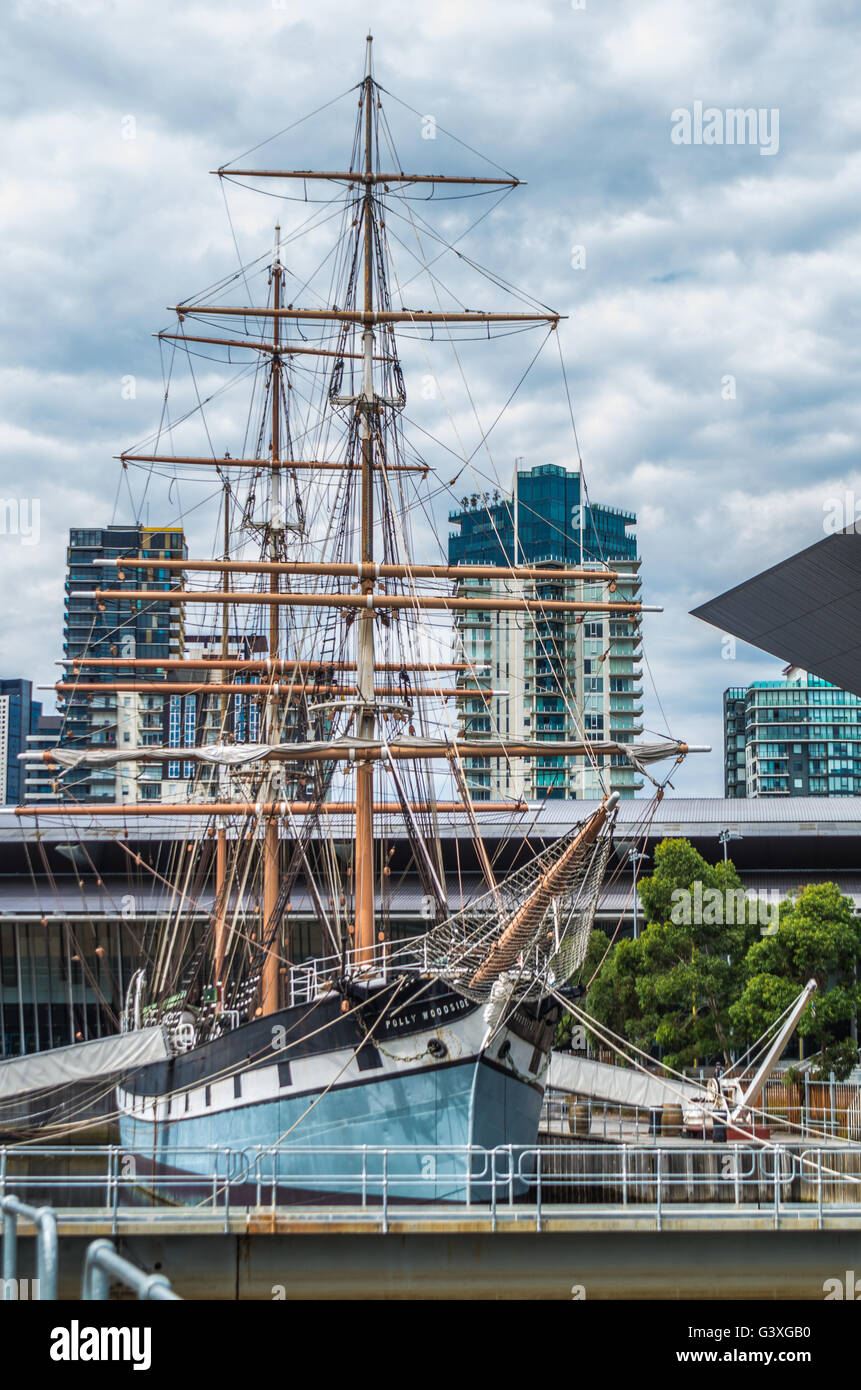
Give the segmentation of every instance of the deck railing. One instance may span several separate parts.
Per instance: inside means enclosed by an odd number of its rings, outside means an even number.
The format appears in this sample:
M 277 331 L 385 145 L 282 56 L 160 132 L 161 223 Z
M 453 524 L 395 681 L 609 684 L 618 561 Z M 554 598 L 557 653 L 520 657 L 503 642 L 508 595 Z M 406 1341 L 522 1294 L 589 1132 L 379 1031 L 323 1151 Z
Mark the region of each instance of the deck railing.
M 401 940 L 378 943 L 371 949 L 348 949 L 343 958 L 338 953 L 316 958 L 295 965 L 289 970 L 288 1005 L 313 1003 L 346 971 L 355 978 L 386 981 L 391 970 L 427 970 L 427 950 L 426 939 L 422 934 Z

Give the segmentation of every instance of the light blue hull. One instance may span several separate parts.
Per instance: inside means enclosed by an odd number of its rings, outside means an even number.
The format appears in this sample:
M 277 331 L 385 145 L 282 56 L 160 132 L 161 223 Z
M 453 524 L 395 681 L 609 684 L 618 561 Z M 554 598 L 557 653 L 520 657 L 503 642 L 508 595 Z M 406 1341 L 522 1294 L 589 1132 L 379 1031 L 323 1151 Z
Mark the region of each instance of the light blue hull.
M 274 1181 L 277 1201 L 313 1200 L 313 1194 L 340 1194 L 344 1199 L 377 1201 L 383 1196 L 383 1166 L 386 1170 L 387 1197 L 420 1202 L 490 1200 L 491 1161 L 486 1154 L 440 1153 L 440 1149 L 475 1146 L 483 1151 L 509 1145 L 529 1147 L 536 1145 L 543 1086 L 520 1078 L 511 1069 L 473 1056 L 460 1062 L 408 1070 L 398 1076 L 376 1076 L 365 1081 L 332 1088 L 320 1095 L 274 1097 L 205 1114 L 154 1123 L 121 1113 L 120 1130 L 122 1147 L 157 1181 L 146 1184 L 173 1201 L 197 1200 L 212 1187 L 211 1176 L 215 1168 L 221 1181 L 231 1178 L 230 1202 L 269 1201 Z M 529 1156 L 514 1159 L 515 1190 L 525 1190 L 517 1171 L 529 1172 Z M 500 1154 L 494 1162 L 497 1181 L 508 1178 L 508 1155 Z M 387 1154 L 361 1153 L 361 1146 L 388 1150 Z M 192 1176 L 209 1179 L 208 1189 Z

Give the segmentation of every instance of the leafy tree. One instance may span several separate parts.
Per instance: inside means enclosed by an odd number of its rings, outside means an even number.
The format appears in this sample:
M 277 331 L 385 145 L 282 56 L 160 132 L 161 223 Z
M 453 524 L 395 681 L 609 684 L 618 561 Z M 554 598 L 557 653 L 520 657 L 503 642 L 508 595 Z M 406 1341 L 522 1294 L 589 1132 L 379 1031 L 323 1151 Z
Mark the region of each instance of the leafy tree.
M 730 1007 L 743 988 L 746 954 L 759 929 L 732 862 L 710 865 L 686 839 L 667 839 L 655 849 L 655 873 L 640 880 L 639 893 L 648 922 L 638 941 L 621 941 L 603 967 L 590 990 L 587 1009 L 595 1018 L 644 1048 L 658 1043 L 668 1064 L 679 1068 L 720 1055 L 729 1063 L 736 1038 Z
M 610 941 L 606 934 L 598 928 L 594 928 L 591 932 L 584 961 L 579 974 L 579 981 L 586 985 L 608 956 Z M 580 1021 L 569 1013 L 563 1013 L 557 1025 L 555 1040 L 555 1046 L 561 1048 L 571 1048 L 573 1031 L 580 1026 Z
M 586 1002 L 586 1011 L 598 1022 L 605 1024 L 609 1029 L 647 1051 L 653 1040 L 644 1025 L 637 984 L 641 969 L 641 943 L 623 938 L 611 951 L 590 987 Z M 600 1045 L 601 1041 L 595 1034 L 595 1041 Z
M 752 944 L 747 954 L 745 987 L 730 1010 L 735 1025 L 752 1039 L 760 1035 L 777 1016 L 786 1009 L 809 978 L 816 978 L 819 990 L 798 1025 L 799 1035 L 812 1041 L 820 1054 L 819 1074 L 827 1076 L 832 1069 L 839 1080 L 845 1078 L 859 1058 L 857 1044 L 845 1036 L 851 1019 L 857 1015 L 861 991 L 855 976 L 855 963 L 861 947 L 861 923 L 854 917 L 852 901 L 841 895 L 835 883 L 807 885 L 797 897 L 780 904 L 778 931 Z

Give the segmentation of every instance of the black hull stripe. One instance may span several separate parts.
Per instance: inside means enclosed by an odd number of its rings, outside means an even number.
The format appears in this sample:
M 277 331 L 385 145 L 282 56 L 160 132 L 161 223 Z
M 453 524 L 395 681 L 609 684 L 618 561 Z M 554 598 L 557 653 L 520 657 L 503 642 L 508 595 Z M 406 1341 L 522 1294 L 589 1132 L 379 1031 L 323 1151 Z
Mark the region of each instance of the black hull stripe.
M 129 1088 L 134 1094 L 155 1098 L 170 1092 L 182 1091 L 225 1078 L 237 1071 L 246 1072 L 286 1061 L 299 1061 L 340 1050 L 357 1051 L 392 995 L 391 988 L 384 988 L 362 1008 L 364 1024 L 356 1014 L 345 1016 L 340 1013 L 341 996 L 326 997 L 311 1005 L 295 1005 L 259 1020 L 253 1020 L 218 1038 L 168 1060 L 148 1064 L 136 1073 Z M 467 1018 L 481 1007 L 437 981 L 423 992 L 421 1002 L 390 1011 L 392 1019 L 415 1013 L 415 1021 L 385 1032 L 374 1032 L 373 1043 L 430 1031 L 456 1019 Z M 451 1013 L 432 1018 L 421 1016 L 431 1009 L 441 1009 L 448 1004 L 456 1006 Z M 283 1027 L 286 1037 L 283 1047 L 273 1047 L 273 1031 Z M 305 1024 L 306 1036 L 294 1037 L 296 1026 Z

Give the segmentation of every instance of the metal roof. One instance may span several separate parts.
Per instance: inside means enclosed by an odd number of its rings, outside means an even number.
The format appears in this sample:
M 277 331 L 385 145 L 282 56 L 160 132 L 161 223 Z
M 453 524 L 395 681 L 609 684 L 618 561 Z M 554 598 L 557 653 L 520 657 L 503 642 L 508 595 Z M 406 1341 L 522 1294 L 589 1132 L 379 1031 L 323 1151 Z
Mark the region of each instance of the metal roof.
M 861 606 L 861 536 L 853 525 L 814 544 L 693 610 L 693 615 L 785 661 L 814 674 L 861 697 L 861 628 L 857 622 Z
M 744 835 L 790 836 L 861 835 L 861 798 L 837 797 L 689 798 L 666 796 L 655 807 L 646 796 L 620 801 L 616 837 L 642 833 L 647 822 L 651 821 L 651 837 L 676 834 L 712 838 L 723 828 L 738 828 Z M 39 837 L 53 843 L 122 839 L 165 841 L 196 837 L 203 822 L 170 817 L 149 818 L 132 814 L 116 820 L 78 817 L 74 822 L 57 810 L 41 812 L 37 824 L 16 817 L 11 807 L 0 809 L 0 847 Z M 525 811 L 480 813 L 483 834 L 490 839 L 555 837 L 574 827 L 599 806 L 598 800 L 554 801 L 531 803 Z M 473 838 L 467 817 L 440 813 L 437 819 L 443 839 Z M 325 829 L 337 838 L 350 838 L 352 823 L 345 817 L 328 817 Z M 390 839 L 406 838 L 401 818 L 389 815 L 379 821 Z

